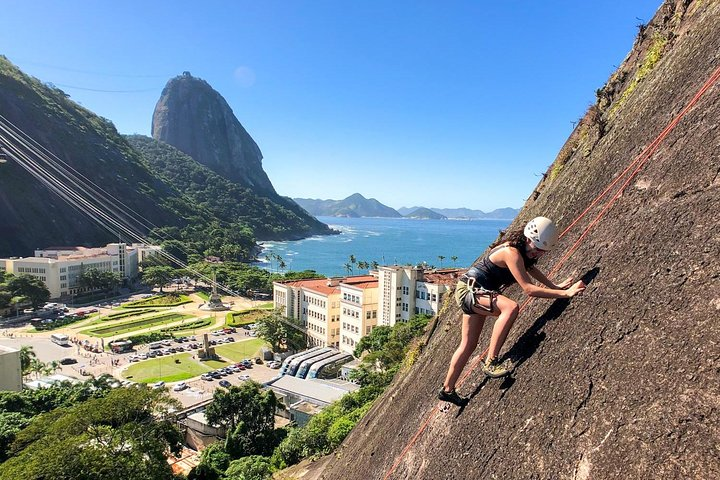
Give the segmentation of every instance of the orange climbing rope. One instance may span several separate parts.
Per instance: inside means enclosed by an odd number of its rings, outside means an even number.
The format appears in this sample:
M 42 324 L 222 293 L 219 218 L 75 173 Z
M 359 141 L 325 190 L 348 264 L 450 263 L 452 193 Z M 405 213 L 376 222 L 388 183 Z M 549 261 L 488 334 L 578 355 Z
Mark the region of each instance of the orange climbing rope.
M 584 230 L 580 236 L 551 270 L 548 276 L 552 277 L 575 251 L 590 231 L 605 215 L 634 178 L 657 150 L 662 142 L 699 100 L 709 88 L 720 79 L 720 67 L 718 67 L 683 109 L 658 135 L 648 147 L 644 149 L 618 177 L 610 183 L 606 189 L 594 199 L 586 209 L 560 234 L 561 238 L 569 232 L 580 220 L 586 216 L 597 203 L 610 192 L 617 183 L 631 171 L 632 172 L 617 191 L 605 204 L 603 208 Z M 438 403 L 430 412 L 415 434 L 398 456 L 384 477 L 384 480 L 388 480 L 400 464 L 404 457 L 427 427 L 434 416 L 440 409 Z M 456 384 L 460 386 L 487 354 L 487 349 L 475 358 L 470 366 Z M 534 297 L 529 297 L 520 308 L 520 312 L 532 301 Z

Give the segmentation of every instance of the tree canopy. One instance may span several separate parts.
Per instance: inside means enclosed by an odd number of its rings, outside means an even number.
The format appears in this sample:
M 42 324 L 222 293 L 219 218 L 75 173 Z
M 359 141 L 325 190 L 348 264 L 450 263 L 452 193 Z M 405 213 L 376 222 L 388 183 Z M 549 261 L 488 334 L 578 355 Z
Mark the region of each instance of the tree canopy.
M 168 411 L 169 406 L 178 406 L 164 391 L 143 388 L 119 388 L 111 391 L 104 397 L 90 399 L 75 405 L 56 409 L 33 418 L 31 423 L 17 434 L 9 452 L 10 458 L 0 466 L 0 480 L 9 480 L 42 478 L 51 479 L 94 480 L 104 478 L 121 478 L 125 480 L 174 479 L 172 471 L 166 460 L 167 452 L 179 453 L 182 437 Z
M 26 274 L 14 275 L 5 273 L 0 284 L 0 307 L 6 307 L 13 303 L 30 302 L 35 309 L 47 302 L 50 297 L 50 293 L 43 281 L 36 277 Z
M 248 380 L 239 386 L 231 386 L 228 390 L 220 389 L 215 390 L 213 401 L 207 408 L 205 414 L 207 419 L 211 424 L 224 426 L 227 432 L 225 446 L 225 450 L 234 458 L 252 455 L 269 454 L 274 446 L 274 415 L 279 403 L 272 390 L 262 390 L 260 384 Z

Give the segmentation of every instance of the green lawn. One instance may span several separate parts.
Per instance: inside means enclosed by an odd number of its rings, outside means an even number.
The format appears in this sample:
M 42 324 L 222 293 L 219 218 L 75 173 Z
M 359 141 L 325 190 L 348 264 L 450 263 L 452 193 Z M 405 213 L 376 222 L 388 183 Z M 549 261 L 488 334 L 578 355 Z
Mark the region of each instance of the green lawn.
M 226 315 L 226 325 L 231 326 L 240 326 L 254 323 L 261 318 L 267 317 L 270 313 L 266 310 L 257 308 L 238 312 L 228 312 Z
M 224 367 L 229 365 L 229 363 L 220 361 L 209 361 L 201 362 L 197 359 L 193 360 L 190 353 L 183 353 L 174 355 L 159 357 L 138 362 L 130 366 L 123 373 L 124 378 L 140 383 L 154 383 L 159 381 L 172 382 L 180 381 L 195 377 L 209 371 Z M 174 362 L 177 359 L 179 363 Z
M 124 322 L 118 324 L 84 330 L 80 333 L 86 333 L 98 337 L 107 337 L 127 333 L 138 330 L 179 321 L 185 319 L 192 318 L 194 316 L 175 313 L 167 313 L 163 314 L 144 318 L 129 322 Z
M 149 298 L 126 303 L 122 304 L 122 308 L 132 308 L 155 307 L 170 307 L 192 302 L 188 295 L 181 294 L 165 294 L 161 295 L 155 296 Z
M 201 298 L 206 301 L 209 301 L 211 295 L 203 291 L 196 291 L 195 294 Z
M 194 335 L 199 332 L 197 331 L 213 324 L 215 320 L 213 317 L 206 317 L 201 319 L 195 320 L 191 322 L 185 323 L 164 329 L 161 331 L 171 333 L 175 337 Z
M 230 359 L 235 363 L 247 358 L 253 358 L 259 355 L 260 348 L 269 344 L 261 339 L 254 338 L 250 340 L 245 340 L 232 343 L 228 343 L 221 345 L 215 347 L 217 354 L 224 358 Z

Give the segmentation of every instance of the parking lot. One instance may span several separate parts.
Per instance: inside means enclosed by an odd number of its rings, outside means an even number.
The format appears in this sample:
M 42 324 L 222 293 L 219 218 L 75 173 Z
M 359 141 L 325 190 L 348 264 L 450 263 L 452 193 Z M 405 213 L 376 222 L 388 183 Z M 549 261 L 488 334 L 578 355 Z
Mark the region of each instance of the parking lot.
M 112 353 L 102 350 L 106 344 L 104 340 L 73 333 L 74 329 L 66 330 L 71 340 L 70 346 L 60 346 L 50 341 L 50 334 L 58 331 L 28 333 L 28 323 L 15 325 L 8 323 L 0 327 L 0 345 L 18 349 L 24 345 L 30 345 L 40 361 L 48 363 L 53 361 L 62 362 L 56 372 L 81 379 L 104 374 L 110 374 L 118 380 L 118 384 L 127 380 L 122 373 L 131 365 L 138 365 L 144 362 L 157 362 L 159 358 L 169 359 L 190 357 L 195 362 L 201 363 L 197 356 L 204 340 L 202 333 L 173 340 L 165 340 L 156 345 L 138 345 L 133 351 L 121 353 Z M 211 398 L 216 388 L 221 388 L 220 383 L 224 385 L 238 385 L 249 379 L 262 383 L 277 375 L 277 370 L 269 368 L 263 363 L 257 364 L 254 351 L 246 356 L 251 363 L 250 368 L 241 361 L 224 359 L 223 372 L 218 367 L 213 369 L 210 376 L 203 380 L 199 374 L 181 382 L 168 382 L 164 387 L 186 407 Z M 229 345 L 239 345 L 254 338 L 254 332 L 238 328 L 236 331 L 222 331 L 218 330 L 208 333 L 208 343 L 214 347 Z M 85 308 L 99 311 L 101 315 L 111 313 L 119 303 L 108 302 Z M 66 312 L 57 311 L 47 316 L 56 318 Z M 187 387 L 177 391 L 173 388 L 182 383 Z M 181 309 L 190 309 L 190 306 L 182 306 Z

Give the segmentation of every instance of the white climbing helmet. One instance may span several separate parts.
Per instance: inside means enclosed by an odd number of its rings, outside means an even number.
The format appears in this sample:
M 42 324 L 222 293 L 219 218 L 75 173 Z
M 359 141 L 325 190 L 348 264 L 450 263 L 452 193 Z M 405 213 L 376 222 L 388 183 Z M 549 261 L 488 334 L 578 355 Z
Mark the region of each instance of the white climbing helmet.
M 524 235 L 533 242 L 536 248 L 543 250 L 550 250 L 554 247 L 558 240 L 558 234 L 556 225 L 548 218 L 540 216 L 533 219 L 527 223 L 524 229 Z

